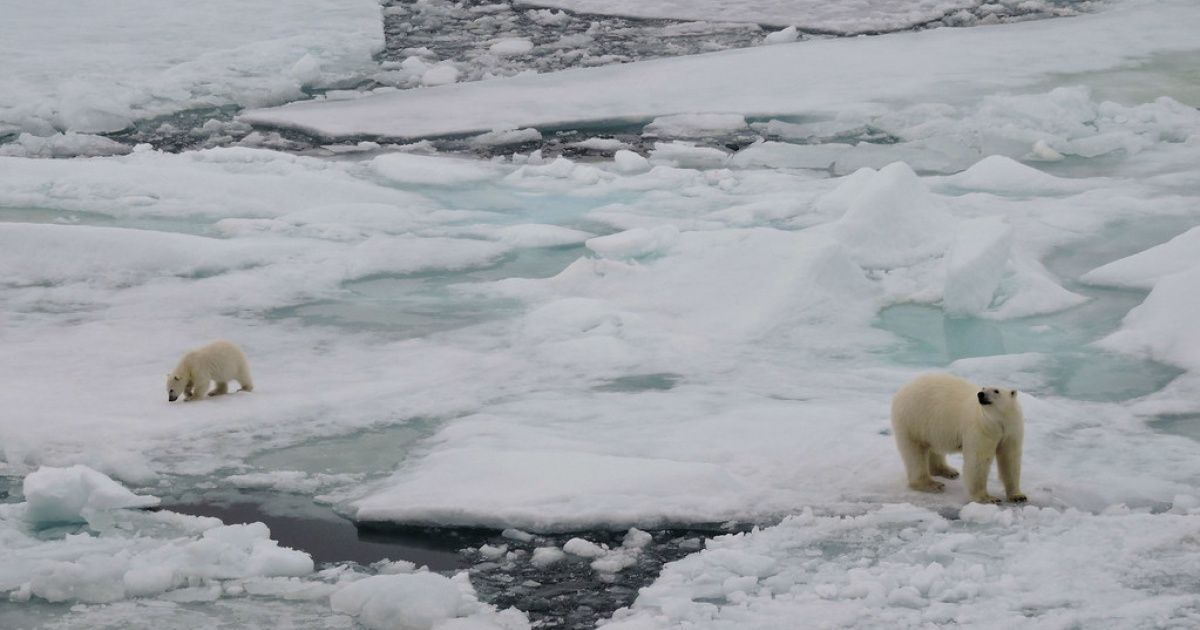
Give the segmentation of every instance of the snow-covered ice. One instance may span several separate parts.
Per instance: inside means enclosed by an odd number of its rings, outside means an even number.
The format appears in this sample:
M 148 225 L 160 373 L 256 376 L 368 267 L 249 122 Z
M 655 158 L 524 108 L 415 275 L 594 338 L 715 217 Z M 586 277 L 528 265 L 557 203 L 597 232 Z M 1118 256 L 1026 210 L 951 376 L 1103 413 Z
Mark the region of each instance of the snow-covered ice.
M 404 563 L 314 565 L 309 554 L 280 545 L 263 523 L 235 525 L 155 507 L 161 499 L 220 487 L 303 493 L 360 521 L 503 529 L 503 539 L 475 551 L 499 566 L 523 554 L 541 571 L 582 562 L 600 581 L 631 570 L 652 548 L 649 528 L 749 525 L 674 563 L 607 627 L 779 628 L 807 619 L 813 626 L 1186 627 L 1200 623 L 1195 534 L 1200 525 L 1200 443 L 1157 424 L 1200 417 L 1200 339 L 1193 321 L 1200 282 L 1200 101 L 1190 82 L 1200 50 L 1200 14 L 1185 0 L 1098 2 L 1079 18 L 790 43 L 683 58 L 316 101 L 247 113 L 242 118 L 340 134 L 410 137 L 480 133 L 488 159 L 367 143 L 328 158 L 238 146 L 169 154 L 145 146 L 104 149 L 102 130 L 203 106 L 272 106 L 302 98 L 304 86 L 349 87 L 373 71 L 380 7 L 369 3 L 254 4 L 240 14 L 230 5 L 107 5 L 67 14 L 14 4 L 0 14 L 42 30 L 15 29 L 0 79 L 0 224 L 0 594 L 4 627 L 316 627 L 529 628 L 525 612 L 489 604 L 468 573 L 442 576 Z M 890 395 L 916 373 L 934 369 L 1021 389 L 1027 421 L 1024 483 L 1031 505 L 970 506 L 958 481 L 941 496 L 909 492 L 887 423 Z M 161 380 L 183 351 L 220 337 L 238 341 L 256 372 L 256 391 L 172 406 L 161 398 Z M 502 147 L 571 126 L 637 128 L 648 144 L 585 140 L 614 157 L 573 160 L 542 150 L 507 156 Z M 71 41 L 88 18 L 123 27 L 44 59 L 50 41 Z M 109 48 L 104 39 L 141 27 L 162 51 Z M 524 42 L 494 41 L 496 55 L 520 55 Z M 755 138 L 746 144 L 707 141 L 728 134 Z M 595 531 L 630 532 L 602 545 Z

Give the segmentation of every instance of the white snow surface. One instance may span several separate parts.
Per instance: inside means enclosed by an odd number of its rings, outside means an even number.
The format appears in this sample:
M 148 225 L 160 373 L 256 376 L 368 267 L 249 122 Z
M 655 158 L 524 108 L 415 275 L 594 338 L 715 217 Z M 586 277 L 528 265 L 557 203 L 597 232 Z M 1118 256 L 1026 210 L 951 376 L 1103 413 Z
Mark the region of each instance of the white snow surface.
M 1200 622 L 1195 533 L 1200 527 L 1200 442 L 1158 422 L 1200 417 L 1197 226 L 1200 218 L 1200 102 L 1189 98 L 1199 15 L 1188 2 L 1128 0 L 1077 19 L 789 44 L 675 60 L 415 91 L 391 101 L 364 98 L 361 112 L 471 130 L 526 96 L 548 106 L 486 132 L 575 120 L 657 119 L 697 130 L 743 121 L 773 137 L 737 152 L 681 140 L 658 142 L 647 157 L 623 148 L 613 160 L 573 161 L 535 153 L 487 160 L 376 151 L 323 158 L 244 148 L 67 159 L 0 156 L 0 468 L 0 617 L 6 627 L 335 627 L 528 628 L 524 615 L 480 602 L 465 576 L 432 575 L 399 563 L 372 573 L 344 564 L 316 568 L 305 552 L 279 547 L 264 524 L 233 525 L 148 508 L 158 496 L 227 485 L 312 493 L 358 519 L 504 528 L 514 540 L 539 532 L 753 522 L 755 530 L 711 539 L 706 549 L 673 564 L 608 626 L 769 629 L 809 622 L 815 627 L 1191 627 Z M 892 392 L 917 373 L 936 370 L 1021 389 L 1027 421 L 1023 481 L 1031 505 L 969 506 L 960 481 L 938 496 L 908 491 L 886 418 Z M 220 337 L 238 341 L 255 372 L 256 391 L 170 405 L 160 382 L 184 351 Z M 289 33 L 338 59 L 367 9 L 286 11 Z M 534 552 L 544 567 L 583 552 L 599 576 L 625 571 L 647 542 L 633 532 L 618 549 L 586 540 Z M 190 45 L 254 64 L 263 59 L 224 38 L 230 4 L 180 8 L 197 35 Z M 162 83 L 161 71 L 116 51 L 91 53 L 138 88 Z M 733 79 L 754 72 L 793 116 L 772 119 Z M 45 61 L 17 56 L 1 80 L 45 76 Z M 22 6 L 62 42 L 78 23 Z M 677 95 L 622 87 L 687 75 Z M 326 123 L 353 112 L 332 101 L 304 109 Z M 1123 396 L 1072 396 L 1079 382 L 1095 393 L 1133 381 L 1141 388 Z M 881 131 L 888 143 L 860 140 Z

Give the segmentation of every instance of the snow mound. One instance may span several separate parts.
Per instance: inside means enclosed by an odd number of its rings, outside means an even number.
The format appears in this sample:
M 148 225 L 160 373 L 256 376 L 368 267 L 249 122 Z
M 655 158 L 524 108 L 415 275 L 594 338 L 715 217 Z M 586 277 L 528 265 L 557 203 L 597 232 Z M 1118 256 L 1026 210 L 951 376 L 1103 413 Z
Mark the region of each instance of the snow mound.
M 1069 180 L 1053 176 L 1004 156 L 995 155 L 984 158 L 961 173 L 941 178 L 942 185 L 961 190 L 980 191 L 1010 196 L 1037 196 L 1077 192 L 1084 190 L 1089 184 Z
M 144 508 L 158 505 L 160 501 L 157 497 L 135 494 L 102 473 L 83 465 L 76 465 L 69 468 L 42 467 L 25 477 L 23 487 L 26 503 L 25 519 L 34 525 L 43 526 L 64 523 L 86 522 L 90 514 L 100 511 L 128 508 Z
M 845 215 L 833 224 L 833 233 L 857 263 L 866 268 L 892 268 L 912 265 L 945 252 L 952 235 L 952 219 L 942 202 L 933 196 L 927 187 L 906 163 L 896 162 L 869 176 L 865 175 L 847 179 L 843 185 L 850 188 L 836 192 L 838 196 L 850 199 Z
M 1195 227 L 1165 243 L 1125 258 L 1107 264 L 1088 272 L 1081 277 L 1081 281 L 1092 285 L 1144 290 L 1151 289 L 1161 280 L 1167 276 L 1194 268 L 1200 268 L 1200 227 Z
M 1162 278 L 1142 303 L 1129 312 L 1122 322 L 1120 330 L 1099 342 L 1103 347 L 1149 358 L 1193 371 L 1200 370 L 1200 326 L 1196 326 L 1195 315 L 1200 309 L 1200 265 Z

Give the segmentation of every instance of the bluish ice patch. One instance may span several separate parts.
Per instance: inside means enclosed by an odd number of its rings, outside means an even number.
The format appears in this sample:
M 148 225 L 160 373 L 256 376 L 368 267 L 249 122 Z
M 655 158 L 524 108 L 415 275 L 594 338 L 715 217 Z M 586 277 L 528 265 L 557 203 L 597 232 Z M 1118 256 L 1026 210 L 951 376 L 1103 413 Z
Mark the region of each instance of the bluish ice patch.
M 388 426 L 338 437 L 318 439 L 260 453 L 248 459 L 247 463 L 252 467 L 261 469 L 299 471 L 311 474 L 365 474 L 392 470 L 423 440 L 438 430 L 443 424 L 443 419 L 418 417 Z
M 667 391 L 673 389 L 681 379 L 681 375 L 670 373 L 654 373 L 650 374 L 637 374 L 615 378 L 602 385 L 596 387 L 596 391 L 620 393 L 628 393 L 648 391 Z
M 1155 430 L 1164 433 L 1182 436 L 1200 441 L 1200 414 L 1163 414 L 1149 422 L 1149 426 Z
M 553 276 L 585 253 L 581 246 L 519 250 L 498 265 L 471 270 L 371 277 L 344 284 L 339 296 L 272 310 L 267 316 L 272 319 L 296 319 L 307 325 L 332 326 L 351 331 L 383 332 L 403 338 L 415 338 L 515 316 L 523 306 L 516 300 L 489 296 L 469 290 L 471 284 L 507 278 L 539 278 Z
M 210 222 L 184 217 L 165 217 L 147 216 L 118 218 L 104 213 L 79 211 L 40 207 L 0 207 L 0 223 L 21 223 L 115 227 L 187 234 L 211 236 Z
M 1159 390 L 1182 372 L 1164 364 L 1103 351 L 1089 344 L 1117 328 L 1123 315 L 1142 299 L 1138 293 L 1123 291 L 1091 291 L 1094 300 L 1079 307 L 1051 315 L 1010 320 L 992 320 L 970 317 L 949 317 L 938 307 L 908 304 L 889 307 L 880 312 L 879 327 L 896 334 L 905 341 L 891 350 L 891 358 L 901 364 L 942 367 L 962 359 L 1033 353 L 1042 355 L 1041 366 L 1047 389 L 1043 393 L 1084 400 L 1111 402 L 1144 396 Z

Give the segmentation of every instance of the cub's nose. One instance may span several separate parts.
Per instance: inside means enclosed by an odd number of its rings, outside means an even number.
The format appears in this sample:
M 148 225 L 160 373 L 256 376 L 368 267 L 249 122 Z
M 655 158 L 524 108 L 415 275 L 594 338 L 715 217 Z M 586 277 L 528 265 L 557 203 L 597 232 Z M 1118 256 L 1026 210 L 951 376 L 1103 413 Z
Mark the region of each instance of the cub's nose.
M 177 396 L 175 395 L 169 395 L 168 398 L 169 398 L 169 402 L 174 402 L 177 398 Z
M 984 391 L 979 391 L 977 395 L 978 400 L 981 405 L 987 405 L 991 403 L 987 395 Z

